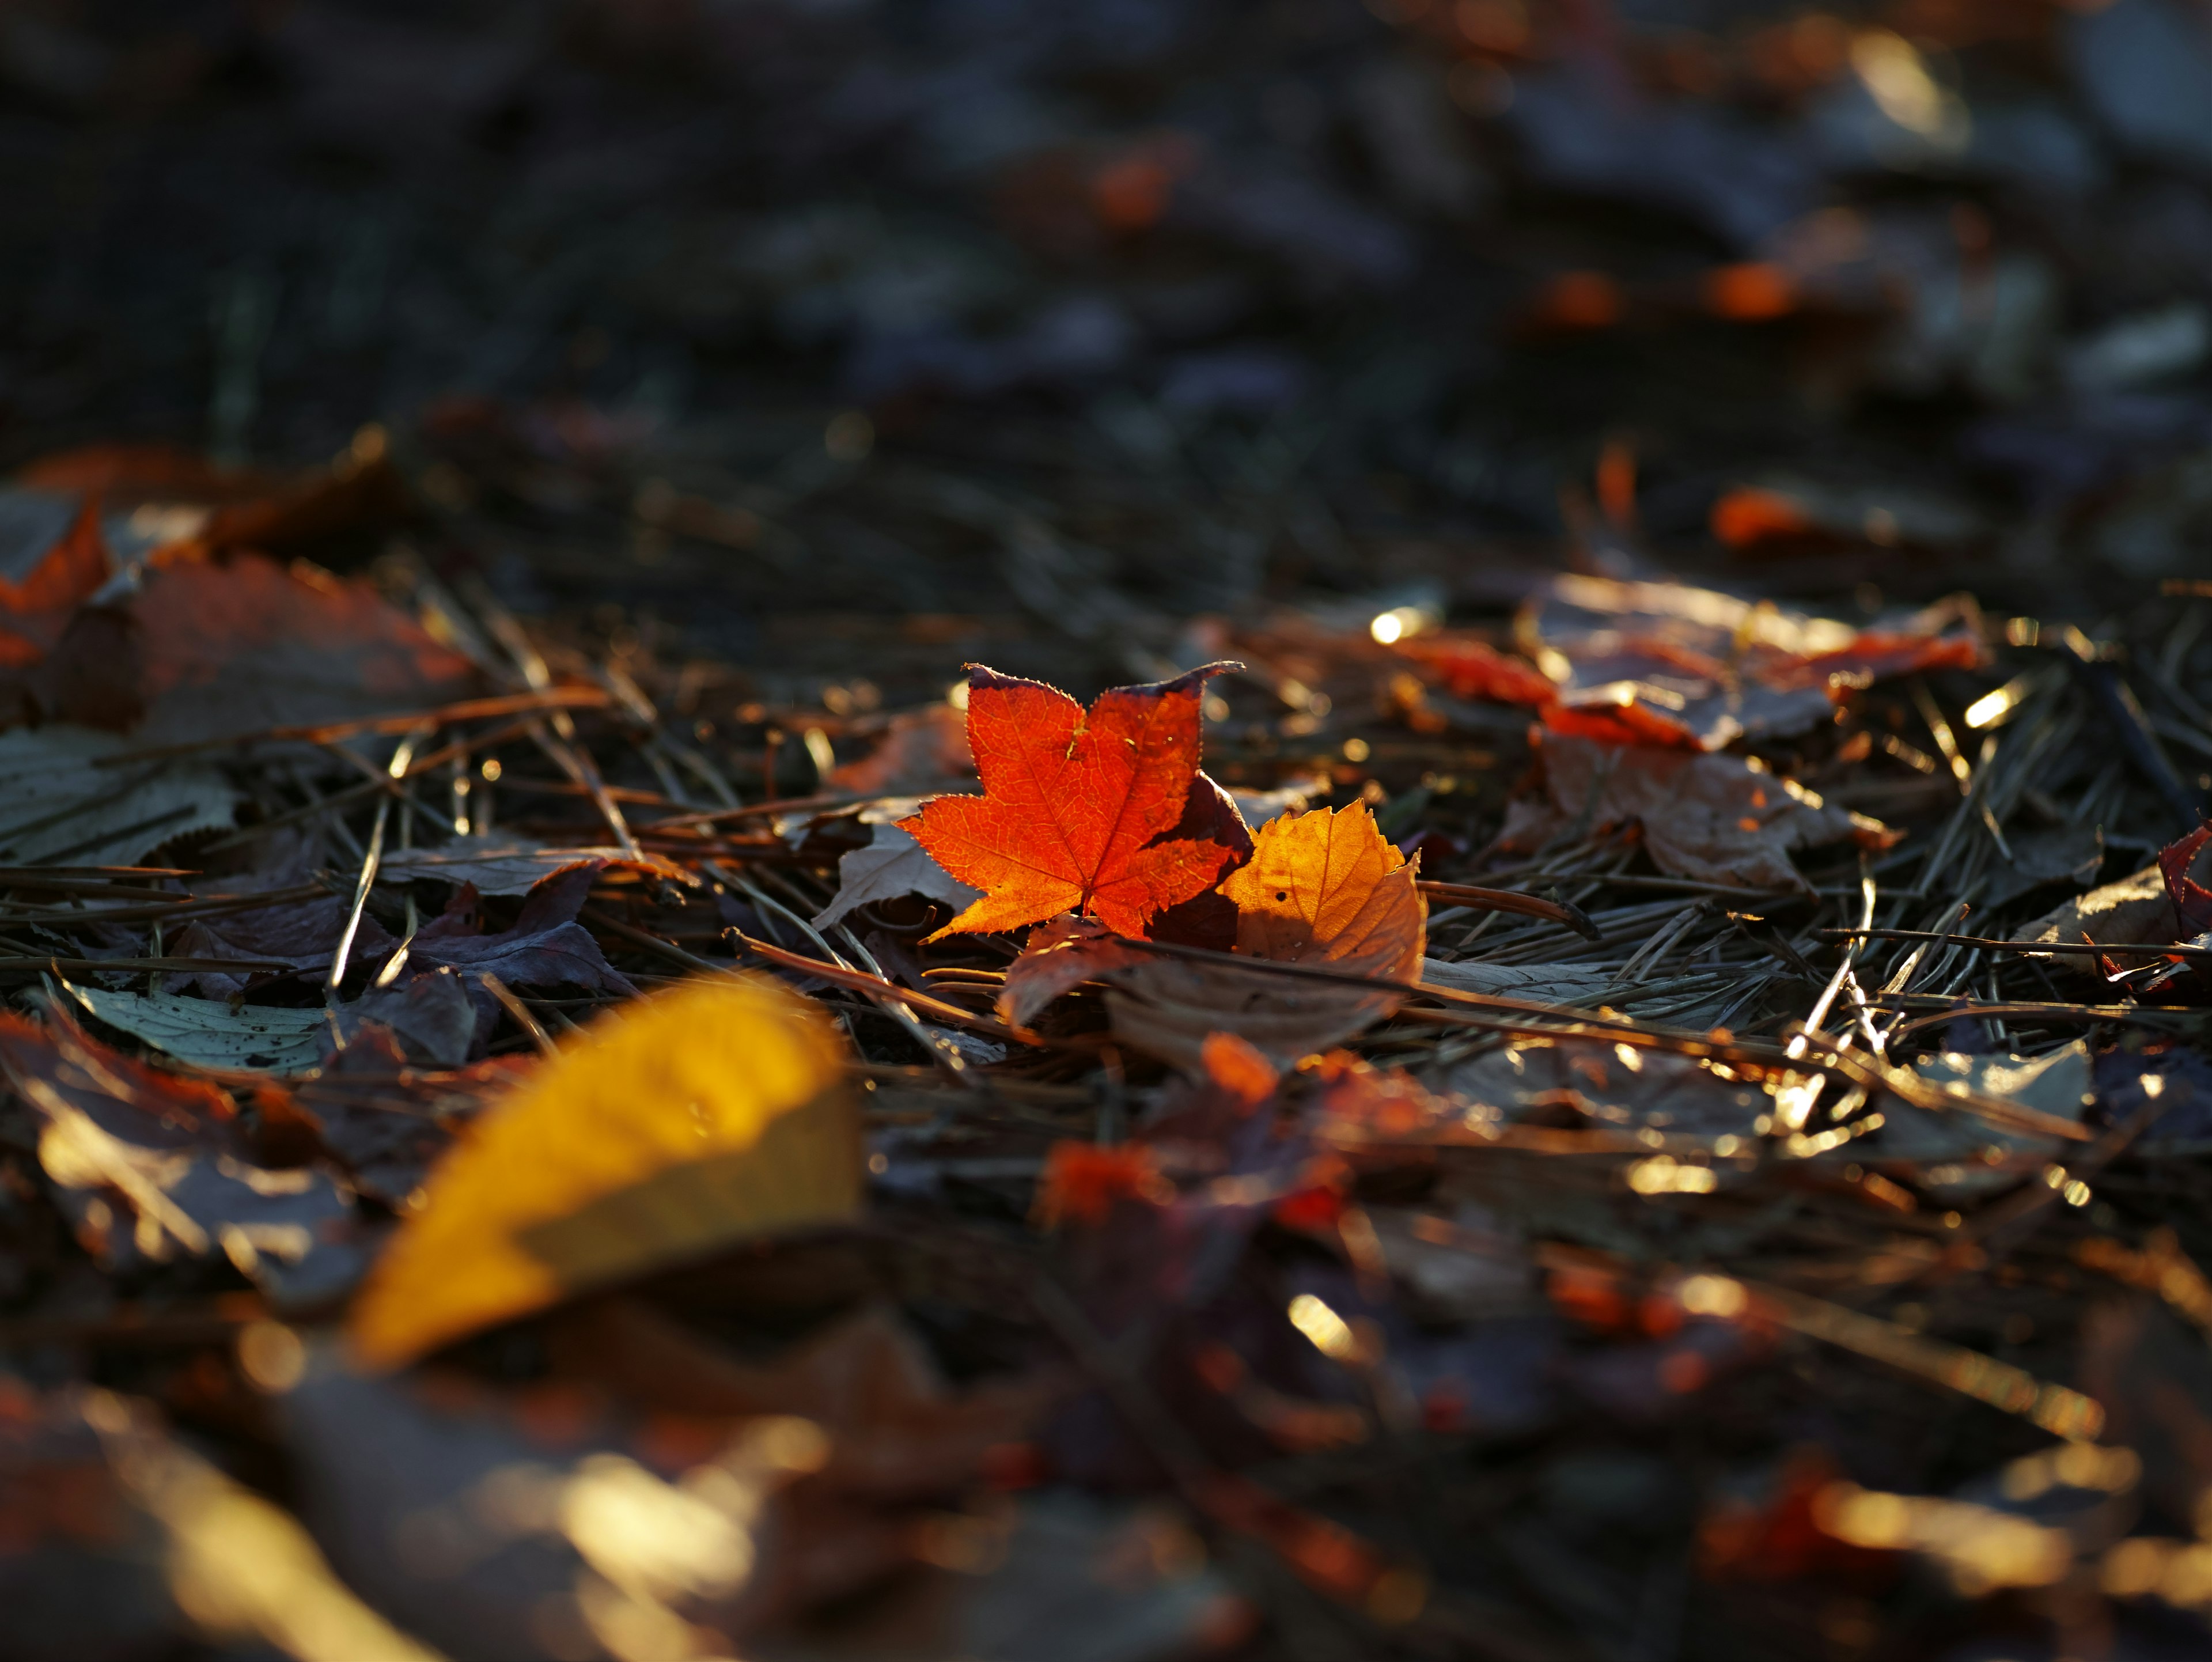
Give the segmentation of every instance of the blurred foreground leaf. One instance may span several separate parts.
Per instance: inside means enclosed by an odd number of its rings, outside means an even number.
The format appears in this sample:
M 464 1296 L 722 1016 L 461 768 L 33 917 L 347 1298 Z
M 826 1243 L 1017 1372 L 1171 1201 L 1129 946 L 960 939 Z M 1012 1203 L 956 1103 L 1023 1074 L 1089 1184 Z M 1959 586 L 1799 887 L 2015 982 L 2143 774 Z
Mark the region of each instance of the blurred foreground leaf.
M 842 1087 L 842 1057 L 827 1024 L 811 1008 L 763 978 L 706 980 L 648 999 L 599 1023 L 484 1118 L 430 1176 L 422 1208 L 401 1231 L 352 1312 L 352 1336 L 362 1360 L 393 1367 L 466 1334 L 664 1264 L 764 1233 L 852 1217 L 861 1200 L 860 1148 L 854 1111 Z

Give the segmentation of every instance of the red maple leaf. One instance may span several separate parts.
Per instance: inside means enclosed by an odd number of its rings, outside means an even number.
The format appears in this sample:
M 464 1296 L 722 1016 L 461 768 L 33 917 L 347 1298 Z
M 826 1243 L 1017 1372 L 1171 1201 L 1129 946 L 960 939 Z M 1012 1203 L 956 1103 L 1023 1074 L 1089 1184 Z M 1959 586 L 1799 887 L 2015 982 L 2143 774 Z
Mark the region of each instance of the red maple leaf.
M 949 874 L 986 892 L 939 934 L 1006 930 L 1071 910 L 1091 916 L 1117 934 L 1137 934 L 1156 913 L 1212 887 L 1233 857 L 1233 850 L 1209 838 L 1161 837 L 1182 821 L 1198 772 L 1200 709 L 1206 679 L 1235 666 L 1217 662 L 1164 683 L 1108 690 L 1088 709 L 1055 688 L 970 665 L 967 731 L 986 794 L 939 796 L 902 824 Z

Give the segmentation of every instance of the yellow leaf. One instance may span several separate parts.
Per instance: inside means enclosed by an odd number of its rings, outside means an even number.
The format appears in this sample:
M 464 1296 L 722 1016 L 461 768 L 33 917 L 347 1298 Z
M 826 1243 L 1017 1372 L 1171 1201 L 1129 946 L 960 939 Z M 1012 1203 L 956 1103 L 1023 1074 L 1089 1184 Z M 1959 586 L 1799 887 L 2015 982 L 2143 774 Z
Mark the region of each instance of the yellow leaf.
M 1256 833 L 1254 857 L 1219 886 L 1239 910 L 1237 952 L 1249 957 L 1304 963 L 1388 981 L 1418 980 L 1425 944 L 1426 904 L 1415 885 L 1416 869 L 1382 833 L 1363 802 L 1337 811 L 1321 810 L 1270 821 Z M 1284 1066 L 1356 1035 L 1395 1011 L 1402 996 L 1389 990 L 1281 977 L 1226 962 L 1181 962 L 1154 959 L 1106 973 L 1109 1018 L 1117 1039 L 1193 1073 L 1202 1070 L 1204 1045 L 1211 1034 L 1234 1034 L 1273 1064 Z M 1018 977 L 1009 970 L 1008 995 L 1016 992 Z
M 1283 961 L 1322 962 L 1392 979 L 1417 979 L 1425 941 L 1426 905 L 1415 886 L 1415 869 L 1380 831 L 1364 801 L 1337 810 L 1322 809 L 1271 820 L 1256 833 L 1254 856 L 1219 886 L 1238 909 L 1237 952 Z
M 350 1314 L 355 1354 L 369 1367 L 394 1367 L 474 1331 L 732 1242 L 856 1215 L 865 1185 L 856 1110 L 843 1087 L 843 1057 L 829 1023 L 807 1002 L 763 977 L 727 977 L 691 983 L 605 1016 L 477 1123 L 430 1175 L 421 1209 L 410 1217 L 380 1260 Z

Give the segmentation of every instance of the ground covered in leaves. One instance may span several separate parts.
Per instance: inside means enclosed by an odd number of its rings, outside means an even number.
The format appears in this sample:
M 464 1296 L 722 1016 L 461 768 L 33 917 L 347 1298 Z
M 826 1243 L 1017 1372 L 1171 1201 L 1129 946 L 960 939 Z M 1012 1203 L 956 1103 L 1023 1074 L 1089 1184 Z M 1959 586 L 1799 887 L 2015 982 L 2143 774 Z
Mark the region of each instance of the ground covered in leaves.
M 1051 1659 L 2163 1662 L 2212 1647 L 2212 26 L 2189 0 L 1778 7 L 1711 0 L 1101 0 L 246 6 L 47 0 L 0 20 L 0 1655 L 72 1662 Z

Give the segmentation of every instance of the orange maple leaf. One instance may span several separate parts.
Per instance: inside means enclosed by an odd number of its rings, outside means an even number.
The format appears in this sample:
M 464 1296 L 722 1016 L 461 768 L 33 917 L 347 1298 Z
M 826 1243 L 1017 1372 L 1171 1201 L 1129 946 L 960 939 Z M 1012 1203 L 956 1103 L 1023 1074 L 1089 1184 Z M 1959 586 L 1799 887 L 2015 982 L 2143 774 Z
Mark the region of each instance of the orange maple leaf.
M 1212 887 L 1234 851 L 1211 839 L 1161 838 L 1182 820 L 1198 771 L 1200 709 L 1206 679 L 1237 666 L 1216 662 L 1164 683 L 1108 690 L 1086 709 L 1058 689 L 970 665 L 968 734 L 986 794 L 939 796 L 902 824 L 951 875 L 986 892 L 938 934 L 1005 930 L 1070 911 L 1088 914 L 1116 933 L 1136 935 L 1156 913 Z

